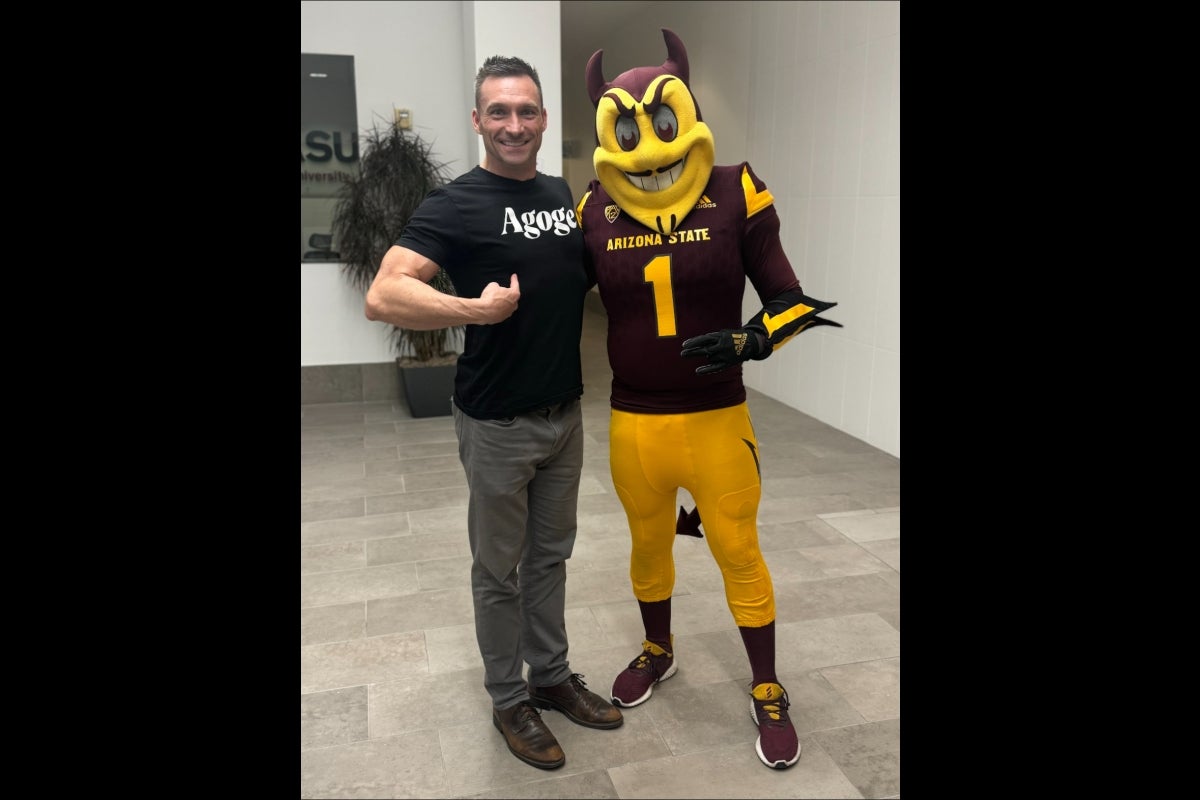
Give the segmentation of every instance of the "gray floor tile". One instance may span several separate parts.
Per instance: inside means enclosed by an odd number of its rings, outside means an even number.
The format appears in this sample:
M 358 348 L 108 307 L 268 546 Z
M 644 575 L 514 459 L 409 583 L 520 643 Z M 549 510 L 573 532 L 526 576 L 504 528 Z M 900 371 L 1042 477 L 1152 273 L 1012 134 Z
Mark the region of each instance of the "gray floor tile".
M 424 628 L 425 640 L 428 653 L 429 673 L 436 674 L 460 671 L 465 669 L 482 668 L 483 663 L 480 655 L 473 621 L 469 623 L 436 628 Z
M 364 543 L 355 541 L 330 544 L 315 545 L 301 548 L 301 574 L 357 568 L 366 566 Z
M 457 445 L 452 425 L 447 424 L 436 429 L 411 427 L 405 423 L 397 423 L 392 430 L 364 434 L 363 441 L 365 446 L 375 447 L 395 445 L 403 452 L 413 449 L 423 455 L 441 455 L 450 452 L 457 452 Z M 428 452 L 430 448 L 415 448 L 414 446 L 432 444 L 440 445 L 435 452 Z
M 460 488 L 439 489 L 365 497 L 365 514 L 370 515 L 418 511 L 468 505 L 468 491 L 464 486 Z
M 323 644 L 307 645 L 301 647 L 301 694 L 393 680 L 412 675 L 421 675 L 430 673 L 424 635 L 419 631 Z
M 397 514 L 385 515 L 362 516 L 305 523 L 301 525 L 301 545 L 306 546 L 375 539 L 409 534 L 409 516 L 402 512 Z
M 331 425 L 363 423 L 367 421 L 368 415 L 377 409 L 369 410 L 363 403 L 347 403 L 343 404 L 313 404 L 301 405 L 301 429 Z
M 609 774 L 620 797 L 691 798 L 712 799 L 739 798 L 832 798 L 836 800 L 863 797 L 855 786 L 850 782 L 831 758 L 813 743 L 810 736 L 801 736 L 801 759 L 788 770 L 773 770 L 763 765 L 756 754 L 752 743 L 727 744 L 700 752 L 634 762 L 609 768 Z M 652 792 L 647 795 L 647 787 L 653 787 Z
M 823 517 L 824 521 L 854 541 L 863 542 L 900 538 L 900 511 L 876 512 L 852 515 Z
M 466 488 L 467 484 L 464 472 L 460 465 L 456 468 L 440 471 L 414 472 L 406 472 L 403 476 L 403 491 L 412 492 L 425 490 L 451 488 Z
M 500 789 L 464 796 L 473 800 L 502 800 L 506 798 L 520 798 L 532 800 L 557 800 L 561 798 L 580 798 L 586 800 L 612 798 L 620 798 L 606 770 L 598 770 L 579 774 L 571 774 Z
M 315 644 L 360 638 L 365 635 L 365 623 L 366 619 L 365 602 L 352 602 L 348 603 L 301 609 L 301 645 Z
M 805 548 L 798 551 L 807 561 L 818 569 L 822 577 L 841 577 L 884 572 L 894 568 L 888 563 L 873 555 L 866 547 L 855 544 L 843 545 L 832 544 L 817 547 Z
M 633 600 L 632 590 L 629 586 L 628 564 L 605 569 L 569 571 L 566 586 L 566 603 L 568 608 L 586 605 L 601 604 L 627 598 Z
M 360 497 L 331 500 L 321 500 L 301 503 L 301 522 L 308 522 L 364 516 L 364 498 Z
M 302 452 L 300 458 L 302 468 L 317 465 L 330 465 L 348 463 L 371 463 L 396 461 L 398 457 L 397 447 L 388 447 L 363 449 L 359 448 L 328 451 Z
M 614 591 L 609 603 L 595 603 L 590 606 L 592 612 L 604 635 L 606 643 L 616 647 L 623 647 L 629 651 L 622 662 L 627 662 L 633 659 L 641 649 L 644 633 L 638 606 L 631 591 L 623 596 L 628 599 L 615 600 L 619 595 Z M 567 588 L 569 609 L 571 588 L 573 582 L 577 576 L 568 574 Z M 584 646 L 581 642 L 572 647 Z
M 301 750 L 335 746 L 368 739 L 367 710 L 367 686 L 358 686 L 345 689 L 301 695 Z
M 319 425 L 302 426 L 300 443 L 313 442 L 330 439 L 351 439 L 394 432 L 394 426 L 389 423 L 369 423 L 358 421 Z
M 894 658 L 821 668 L 819 672 L 866 721 L 878 721 L 900 717 L 900 658 Z
M 788 664 L 792 670 L 810 670 L 816 668 L 878 659 L 899 657 L 899 633 L 876 614 L 852 614 L 790 623 L 776 621 L 777 638 L 776 642 L 777 664 Z M 780 621 L 787 618 L 781 614 Z
M 465 530 L 445 533 L 398 535 L 386 538 L 374 539 L 365 542 L 366 564 L 373 565 L 402 562 L 412 562 L 457 557 L 469 557 L 470 551 L 469 544 Z
M 760 549 L 766 554 L 772 551 L 811 547 L 842 542 L 844 537 L 835 529 L 820 519 L 758 524 L 758 536 Z
M 392 402 L 370 403 L 364 403 L 365 411 L 364 416 L 366 422 L 376 422 L 391 421 L 396 422 L 413 420 L 406 403 Z
M 400 563 L 345 570 L 336 572 L 301 575 L 301 607 L 328 605 L 353 601 L 377 599 L 415 593 L 419 590 L 415 563 Z
M 470 586 L 470 580 L 472 560 L 469 555 L 425 560 L 416 563 L 419 589 L 423 591 Z
M 368 474 L 364 462 L 354 461 L 345 463 L 301 465 L 301 489 L 314 485 L 333 483 L 353 480 L 363 478 Z
M 631 716 L 638 711 L 653 721 L 671 752 L 675 756 L 708 750 L 728 744 L 743 742 L 752 745 L 757 737 L 757 728 L 749 718 L 749 696 L 737 680 L 695 686 L 678 683 L 661 685 L 662 691 L 656 690 L 648 702 L 629 710 Z
M 862 714 L 818 670 L 802 671 L 793 670 L 788 662 L 777 663 L 777 675 L 789 698 L 789 716 L 798 733 L 802 735 L 816 731 L 856 724 L 864 721 Z M 745 712 L 748 718 L 750 712 L 749 681 L 740 686 L 745 697 Z
M 515 758 L 506 747 L 503 737 L 493 724 L 489 712 L 482 721 L 438 727 L 437 736 L 443 752 L 454 753 L 454 763 L 471 765 L 469 769 L 448 770 L 448 791 L 454 796 L 475 794 L 494 789 L 513 787 L 544 780 L 550 773 L 526 764 Z M 556 777 L 562 774 L 573 774 L 575 770 L 565 766 L 554 772 Z
M 572 556 L 567 562 L 567 569 L 570 574 L 585 572 L 604 572 L 609 576 L 624 571 L 627 575 L 630 555 L 630 543 L 627 536 L 593 539 L 585 535 L 577 538 Z
M 884 580 L 876 573 L 829 578 L 801 583 L 780 584 L 775 587 L 778 620 L 782 623 L 810 619 L 827 618 L 872 612 L 890 611 L 899 608 L 899 591 Z
M 462 470 L 461 462 L 456 452 L 440 455 L 434 455 L 422 457 L 406 457 L 401 460 L 382 462 L 377 462 L 366 464 L 366 475 L 399 474 L 420 474 L 428 472 L 458 471 Z
M 366 601 L 366 635 L 374 635 L 473 624 L 474 615 L 471 591 L 468 584 L 440 590 L 418 592 L 396 597 L 390 597 Z
M 847 494 L 856 491 L 863 491 L 875 488 L 856 474 L 844 472 L 830 472 L 797 476 L 779 477 L 773 478 L 764 476 L 762 483 L 763 495 L 773 497 L 807 497 L 824 495 Z
M 483 683 L 483 670 L 481 666 L 473 669 L 412 676 L 401 680 L 376 683 L 368 687 L 370 700 L 369 719 L 370 738 L 380 738 L 421 730 L 433 732 L 442 727 L 460 725 L 466 723 L 491 723 L 491 702 Z M 431 698 L 454 698 L 454 702 L 431 702 Z
M 736 630 L 736 625 L 734 621 L 723 590 L 695 594 L 677 595 L 672 599 L 672 627 L 676 636 L 727 630 Z
M 900 794 L 900 723 L 899 718 L 816 732 L 813 736 L 865 798 L 877 798 Z
M 765 496 L 760 504 L 758 521 L 760 525 L 803 521 L 816 519 L 819 515 L 850 510 L 860 510 L 864 507 L 853 501 L 848 495 L 836 494 L 805 497 L 773 497 Z
M 321 483 L 311 482 L 301 489 L 301 503 L 373 496 L 406 491 L 404 475 L 376 475 L 370 477 L 366 477 L 349 480 Z
M 425 534 L 456 533 L 466 540 L 467 536 L 467 505 L 464 501 L 463 504 L 426 509 L 416 510 L 408 512 L 409 523 L 414 534 Z
M 303 435 L 300 444 L 300 455 L 309 455 L 341 453 L 349 453 L 360 454 L 364 449 L 364 439 L 363 435 L 351 436 L 330 437 L 315 439 L 310 436 L 306 439 Z
M 900 539 L 884 539 L 880 540 L 862 542 L 861 546 L 873 555 L 896 571 L 900 572 Z
M 438 798 L 447 796 L 448 779 L 439 741 L 422 731 L 396 736 L 301 752 L 301 798 Z
M 811 548 L 773 551 L 764 555 L 773 583 L 778 584 L 820 580 L 828 576 L 820 560 L 811 556 L 814 551 L 831 547 L 827 545 L 821 548 Z M 880 564 L 879 568 L 886 568 L 886 565 Z M 867 558 L 867 554 L 862 554 L 863 558 Z

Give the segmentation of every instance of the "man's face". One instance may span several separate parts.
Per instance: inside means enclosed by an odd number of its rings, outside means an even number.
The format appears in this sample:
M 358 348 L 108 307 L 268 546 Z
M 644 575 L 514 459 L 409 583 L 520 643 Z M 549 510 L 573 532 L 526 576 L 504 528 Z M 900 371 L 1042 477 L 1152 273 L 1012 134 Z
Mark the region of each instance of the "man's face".
M 487 77 L 481 85 L 479 107 L 471 111 L 474 130 L 482 137 L 486 155 L 484 168 L 503 176 L 521 180 L 532 178 L 536 172 L 536 158 L 542 142 L 542 135 L 547 126 L 547 112 L 541 107 L 538 89 L 529 76 Z

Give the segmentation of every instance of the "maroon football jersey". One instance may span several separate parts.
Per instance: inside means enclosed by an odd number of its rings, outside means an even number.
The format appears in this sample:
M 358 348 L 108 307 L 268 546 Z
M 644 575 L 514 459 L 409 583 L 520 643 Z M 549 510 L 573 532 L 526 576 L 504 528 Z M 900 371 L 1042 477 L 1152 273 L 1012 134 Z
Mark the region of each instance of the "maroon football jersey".
M 800 286 L 779 239 L 779 220 L 768 189 L 745 162 L 737 166 L 716 166 L 698 202 L 674 233 L 662 234 L 623 214 L 597 180 L 591 180 L 580 210 L 589 275 L 593 275 L 608 316 L 608 354 L 613 374 L 611 405 L 616 409 L 637 413 L 685 413 L 727 407 L 746 400 L 740 364 L 709 375 L 696 375 L 695 369 L 706 362 L 702 359 L 680 357 L 682 342 L 694 336 L 743 326 L 742 299 L 748 277 L 763 304 L 783 292 Z

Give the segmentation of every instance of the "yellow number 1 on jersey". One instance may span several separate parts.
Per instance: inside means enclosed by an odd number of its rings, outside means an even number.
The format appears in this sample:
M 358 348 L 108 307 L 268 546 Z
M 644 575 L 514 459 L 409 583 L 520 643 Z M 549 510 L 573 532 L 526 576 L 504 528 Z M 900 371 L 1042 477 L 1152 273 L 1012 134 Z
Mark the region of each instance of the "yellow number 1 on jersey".
M 644 282 L 652 284 L 657 315 L 658 334 L 661 337 L 676 336 L 676 324 L 673 301 L 673 294 L 671 280 L 671 258 L 668 254 L 655 257 L 643 268 Z

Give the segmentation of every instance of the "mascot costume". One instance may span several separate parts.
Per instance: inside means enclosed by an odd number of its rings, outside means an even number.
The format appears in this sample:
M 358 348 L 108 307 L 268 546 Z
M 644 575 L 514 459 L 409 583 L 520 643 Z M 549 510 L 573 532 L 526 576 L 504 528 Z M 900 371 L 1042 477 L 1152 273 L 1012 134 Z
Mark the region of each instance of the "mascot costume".
M 630 708 L 648 700 L 655 685 L 675 674 L 677 665 L 670 620 L 675 573 L 672 548 L 677 534 L 704 536 L 721 571 L 728 605 L 740 632 L 751 664 L 751 717 L 758 727 L 757 754 L 765 765 L 782 770 L 800 758 L 799 739 L 788 715 L 789 699 L 775 672 L 775 604 L 771 579 L 758 545 L 756 521 L 761 494 L 759 450 L 747 406 L 741 362 L 765 359 L 805 329 L 840 324 L 817 316 L 837 304 L 805 296 L 779 240 L 780 224 L 771 193 L 747 163 L 714 167 L 714 141 L 690 89 L 687 53 L 677 34 L 663 28 L 668 58 L 660 67 L 637 67 L 607 82 L 601 67 L 603 49 L 593 54 L 586 67 L 586 87 L 595 109 L 594 179 L 576 208 L 584 233 L 587 270 L 598 287 L 608 318 L 607 350 L 612 369 L 610 459 L 613 482 L 627 515 L 632 541 L 630 576 L 645 630 L 643 650 L 615 680 L 611 692 L 613 703 Z M 748 277 L 763 308 L 742 324 L 742 300 Z M 674 510 L 680 486 L 697 502 L 694 511 Z

